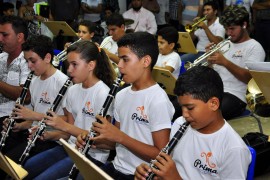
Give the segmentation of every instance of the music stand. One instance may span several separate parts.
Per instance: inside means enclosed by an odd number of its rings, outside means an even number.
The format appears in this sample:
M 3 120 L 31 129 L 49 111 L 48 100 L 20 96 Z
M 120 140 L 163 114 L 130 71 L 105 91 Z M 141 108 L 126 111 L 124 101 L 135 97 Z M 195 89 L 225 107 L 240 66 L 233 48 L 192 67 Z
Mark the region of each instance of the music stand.
M 246 64 L 249 69 L 249 71 L 251 74 L 256 83 L 257 84 L 268 103 L 270 103 L 270 62 L 257 62 L 255 63 L 246 63 Z
M 198 52 L 189 33 L 187 32 L 178 32 L 179 36 L 178 43 L 180 44 L 180 48 L 178 48 L 178 52 L 185 53 L 197 54 Z
M 250 72 L 253 78 L 261 91 L 265 98 L 268 103 L 270 103 L 270 72 L 262 71 L 258 71 L 250 70 Z
M 53 34 L 55 36 L 56 36 L 60 34 L 63 36 L 76 36 L 77 38 L 77 35 L 75 31 L 64 21 L 46 21 L 48 22 L 44 22 L 44 23 L 50 30 Z
M 84 179 L 88 179 L 103 180 L 114 180 L 109 175 L 102 170 L 87 158 L 80 153 L 80 152 L 69 145 L 64 139 L 60 139 L 60 141 L 62 144 L 65 150 L 71 159 L 72 159 L 76 166 L 79 170 Z
M 155 66 L 152 71 L 152 76 L 155 81 L 164 89 L 166 93 L 170 95 L 174 95 L 174 93 L 173 91 L 175 86 L 176 80 L 176 79 L 169 70 L 158 67 Z
M 22 179 L 28 175 L 28 172 L 19 165 L 17 164 L 6 156 L 4 156 L 0 151 L 0 168 L 6 172 L 11 178 L 12 176 L 12 179 L 18 180 Z

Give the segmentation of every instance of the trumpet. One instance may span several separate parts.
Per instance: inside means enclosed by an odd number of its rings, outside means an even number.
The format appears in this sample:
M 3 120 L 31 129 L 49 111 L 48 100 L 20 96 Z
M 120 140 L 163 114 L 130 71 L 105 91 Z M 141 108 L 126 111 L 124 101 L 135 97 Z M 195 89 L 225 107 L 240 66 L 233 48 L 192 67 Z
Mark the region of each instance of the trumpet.
M 60 53 L 53 57 L 53 61 L 52 62 L 53 66 L 58 67 L 61 61 L 62 62 L 66 60 L 67 60 L 67 51 L 65 48 L 64 50 L 60 52 Z M 82 40 L 81 38 L 71 44 L 70 46 Z
M 107 41 L 101 43 L 100 48 L 104 48 L 106 46 L 110 43 L 110 46 L 106 48 L 109 49 L 112 47 L 112 43 L 109 38 L 108 40 L 107 38 Z
M 185 64 L 185 67 L 187 70 L 195 66 L 208 66 L 208 63 L 207 58 L 214 53 L 218 51 L 219 51 L 223 54 L 229 50 L 230 46 L 230 42 L 231 36 L 228 37 L 228 38 L 222 41 L 216 45 L 212 46 L 209 51 L 205 53 L 194 61 L 194 63 L 188 62 Z M 223 49 L 223 47 L 226 47 L 226 49 Z
M 190 33 L 190 32 L 194 31 L 198 29 L 198 24 L 206 20 L 207 15 L 201 18 L 193 24 L 192 25 L 190 24 L 186 24 L 185 26 L 185 30 Z

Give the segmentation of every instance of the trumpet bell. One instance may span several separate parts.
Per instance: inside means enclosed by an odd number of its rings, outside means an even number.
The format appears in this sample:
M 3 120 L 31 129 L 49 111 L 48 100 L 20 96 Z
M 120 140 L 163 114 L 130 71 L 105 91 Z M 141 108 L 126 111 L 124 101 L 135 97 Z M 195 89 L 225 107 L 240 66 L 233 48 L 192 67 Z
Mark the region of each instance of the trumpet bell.
M 246 96 L 247 104 L 250 110 L 256 114 L 263 117 L 270 117 L 270 104 L 269 104 L 264 96 L 258 86 L 254 80 L 255 79 L 251 79 L 248 84 L 248 92 Z

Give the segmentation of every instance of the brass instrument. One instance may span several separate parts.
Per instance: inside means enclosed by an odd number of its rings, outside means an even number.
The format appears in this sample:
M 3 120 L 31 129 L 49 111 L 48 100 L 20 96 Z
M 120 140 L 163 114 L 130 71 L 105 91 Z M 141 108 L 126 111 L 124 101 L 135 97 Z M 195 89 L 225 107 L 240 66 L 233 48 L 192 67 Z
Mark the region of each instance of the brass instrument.
M 192 25 L 190 24 L 186 24 L 185 27 L 186 32 L 190 32 L 189 33 L 194 31 L 198 29 L 198 24 L 204 21 L 205 21 L 207 16 L 205 16 L 199 19 L 193 24 Z
M 220 51 L 222 54 L 228 51 L 230 47 L 230 42 L 231 36 L 228 37 L 228 38 L 222 41 L 216 45 L 212 46 L 209 51 L 205 53 L 194 61 L 194 63 L 188 62 L 185 64 L 185 67 L 187 70 L 195 66 L 200 66 L 200 65 L 204 66 L 208 66 L 208 63 L 207 58 L 214 53 L 218 51 Z M 228 47 L 226 49 L 222 49 L 223 47 L 227 47 L 226 46 Z
M 107 41 L 101 43 L 100 48 L 104 48 L 106 46 L 110 43 L 110 46 L 105 49 L 110 49 L 112 47 L 112 43 L 109 38 L 108 40 L 107 38 Z
M 60 52 L 60 53 L 53 57 L 53 61 L 52 62 L 53 66 L 58 67 L 61 61 L 62 62 L 66 60 L 67 60 L 67 51 L 65 48 L 64 50 Z M 70 46 L 82 40 L 81 38 L 71 44 Z
M 111 42 L 109 37 L 107 40 L 102 42 L 100 46 L 100 48 L 104 48 L 110 50 L 111 49 L 113 45 L 112 40 Z M 120 74 L 117 64 L 111 60 L 110 60 L 113 70 L 114 68 L 115 74 L 116 77 Z M 109 56 L 108 58 L 110 59 Z M 108 47 L 105 47 L 106 46 Z
M 250 110 L 256 114 L 263 117 L 268 117 L 270 116 L 269 112 L 270 106 L 265 97 L 259 88 L 254 79 L 251 79 L 248 84 L 248 92 L 246 96 L 247 104 Z

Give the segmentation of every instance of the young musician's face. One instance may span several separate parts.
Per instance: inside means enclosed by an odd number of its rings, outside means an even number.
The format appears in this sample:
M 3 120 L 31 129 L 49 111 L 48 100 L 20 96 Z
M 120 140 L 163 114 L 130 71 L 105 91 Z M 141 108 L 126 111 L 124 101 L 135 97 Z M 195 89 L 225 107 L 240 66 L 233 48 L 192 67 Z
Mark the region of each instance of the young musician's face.
M 20 42 L 24 38 L 20 37 L 24 35 L 21 33 L 16 34 L 12 27 L 12 25 L 8 23 L 7 23 L 5 24 L 0 25 L 0 44 L 4 45 L 3 46 L 3 51 L 8 52 L 6 53 L 11 53 L 15 51 L 18 47 L 19 46 L 21 46 Z
M 123 76 L 123 80 L 127 83 L 136 83 L 139 79 L 145 69 L 144 61 L 143 58 L 141 59 L 138 58 L 137 55 L 128 48 L 126 47 L 119 47 L 118 50 L 118 55 L 120 59 L 119 64 L 118 62 L 118 67 L 120 71 Z
M 213 119 L 215 119 L 217 115 L 216 116 L 216 111 L 218 111 L 218 109 L 219 103 L 217 106 L 216 102 L 217 98 L 214 99 L 212 98 L 206 102 L 206 103 L 200 100 L 196 99 L 195 99 L 190 95 L 183 95 L 185 96 L 180 96 L 178 97 L 178 101 L 182 108 L 182 114 L 186 121 L 190 122 L 191 127 L 197 130 L 202 133 L 209 133 L 213 128 L 215 123 Z
M 207 5 L 205 7 L 204 5 L 203 11 L 203 15 L 206 16 L 207 14 L 207 19 L 209 20 L 215 18 L 217 13 L 217 10 L 215 10 L 211 7 L 213 6 Z
M 88 76 L 91 70 L 89 68 L 88 63 L 86 63 L 86 61 L 82 59 L 81 58 L 79 53 L 72 51 L 73 52 L 69 52 L 67 56 L 67 59 L 69 63 L 68 71 L 73 82 L 76 83 L 83 83 L 86 81 L 87 81 Z
M 4 15 L 9 16 L 13 16 L 15 12 L 14 13 L 14 9 L 9 9 L 5 11 L 3 11 L 3 13 Z
M 243 26 L 238 25 L 235 25 L 231 26 L 225 27 L 226 33 L 228 36 L 231 36 L 231 42 L 236 43 L 238 43 L 242 42 L 244 36 L 245 28 L 241 27 Z
M 173 51 L 174 43 L 170 43 L 170 45 L 167 40 L 166 42 L 166 40 L 161 37 L 163 36 L 158 36 L 158 40 L 156 41 L 158 41 L 159 53 L 163 55 L 166 55 L 172 52 Z
M 107 26 L 109 35 L 113 37 L 111 38 L 115 41 L 117 41 L 124 35 L 125 29 L 123 24 L 121 27 L 114 25 L 109 25 Z
M 43 60 L 37 53 L 36 53 L 30 50 L 31 51 L 24 51 L 24 57 L 26 60 L 28 64 L 29 69 L 32 71 L 34 71 L 34 73 L 36 76 L 40 76 L 44 74 L 45 73 L 48 66 L 46 65 L 50 64 L 50 56 L 49 58 L 47 54 Z
M 95 33 L 91 33 L 86 26 L 80 25 L 78 31 L 78 37 L 82 39 L 83 40 L 91 40 L 94 34 Z

